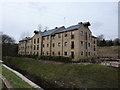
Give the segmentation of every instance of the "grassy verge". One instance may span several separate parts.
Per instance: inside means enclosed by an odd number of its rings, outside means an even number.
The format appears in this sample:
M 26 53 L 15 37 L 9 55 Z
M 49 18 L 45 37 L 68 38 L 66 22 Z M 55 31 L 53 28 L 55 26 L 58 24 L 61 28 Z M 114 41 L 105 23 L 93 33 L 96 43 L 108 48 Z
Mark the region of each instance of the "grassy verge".
M 99 65 L 92 64 L 90 65 L 86 65 L 72 64 L 68 63 L 60 64 L 49 63 L 41 61 L 36 60 L 32 60 L 21 58 L 8 58 L 3 61 L 8 65 L 17 69 L 20 70 L 24 71 L 25 73 L 29 73 L 28 77 L 36 81 L 40 86 L 44 88 L 50 85 L 51 82 L 53 86 L 53 84 L 56 85 L 52 87 L 59 87 L 76 88 L 85 88 L 83 87 L 92 88 L 117 88 L 118 86 L 118 69 L 110 67 Z M 44 83 L 47 82 L 48 84 Z
M 120 46 L 113 46 L 109 47 L 98 47 L 98 55 L 105 54 L 118 54 L 118 49 L 119 51 Z
M 2 67 L 2 72 L 3 76 L 7 79 L 14 89 L 15 88 L 32 88 L 29 84 L 24 81 L 12 72 L 7 69 L 4 67 Z

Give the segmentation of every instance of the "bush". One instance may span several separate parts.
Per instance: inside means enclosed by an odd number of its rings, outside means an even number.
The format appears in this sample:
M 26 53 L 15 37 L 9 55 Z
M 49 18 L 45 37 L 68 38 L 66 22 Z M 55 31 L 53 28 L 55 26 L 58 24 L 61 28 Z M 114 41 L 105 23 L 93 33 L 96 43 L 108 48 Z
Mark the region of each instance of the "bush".
M 85 57 L 79 57 L 78 60 L 80 62 L 91 62 L 91 58 Z
M 67 62 L 71 62 L 72 60 L 73 59 L 69 57 L 57 56 L 46 56 L 40 55 L 42 56 L 34 55 L 17 55 L 17 57 L 26 57 L 35 59 L 44 60 L 50 60 L 54 61 Z
M 57 56 L 39 56 L 38 59 L 43 60 L 50 60 L 54 61 L 67 62 L 71 62 L 72 60 L 73 59 L 69 57 Z
M 38 58 L 38 55 L 19 55 L 19 54 L 15 57 L 26 57 L 36 59 Z

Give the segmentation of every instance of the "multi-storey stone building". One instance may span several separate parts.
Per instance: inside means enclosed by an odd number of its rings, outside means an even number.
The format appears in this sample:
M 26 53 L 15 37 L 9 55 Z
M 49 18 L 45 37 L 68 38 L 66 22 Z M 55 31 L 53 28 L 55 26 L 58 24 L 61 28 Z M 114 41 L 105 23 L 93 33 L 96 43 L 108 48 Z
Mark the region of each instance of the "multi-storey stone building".
M 24 55 L 24 54 L 45 55 L 56 56 L 60 56 L 71 57 L 77 59 L 79 57 L 93 57 L 97 55 L 97 38 L 93 36 L 92 37 L 92 33 L 89 28 L 90 24 L 91 23 L 87 22 L 84 23 L 81 22 L 76 25 L 71 26 L 67 28 L 63 27 L 65 26 L 59 27 L 55 27 L 54 29 L 46 31 L 46 29 L 44 32 L 38 31 L 34 31 L 35 35 L 31 38 L 27 37 L 19 42 L 19 49 L 18 53 Z

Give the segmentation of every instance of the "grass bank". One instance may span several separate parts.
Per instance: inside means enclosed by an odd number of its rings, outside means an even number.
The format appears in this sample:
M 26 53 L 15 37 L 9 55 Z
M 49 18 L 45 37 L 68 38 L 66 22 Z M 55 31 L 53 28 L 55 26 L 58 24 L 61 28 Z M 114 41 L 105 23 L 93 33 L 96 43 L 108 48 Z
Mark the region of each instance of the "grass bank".
M 118 50 L 120 49 L 120 46 L 113 46 L 107 47 L 108 46 L 104 47 L 98 47 L 98 55 L 105 54 L 118 54 Z
M 14 88 L 32 88 L 30 85 L 20 78 L 15 74 L 9 70 L 4 67 L 2 67 L 2 74 L 9 82 L 12 86 Z
M 99 65 L 92 64 L 90 65 L 85 65 L 73 64 L 67 63 L 61 64 L 49 63 L 38 60 L 31 60 L 23 58 L 14 58 L 10 57 L 5 59 L 3 59 L 5 63 L 11 67 L 16 69 L 27 75 L 27 76 L 43 88 L 52 87 L 57 87 L 74 88 L 85 88 L 83 87 L 90 88 L 117 88 L 118 86 L 118 69 L 110 67 Z

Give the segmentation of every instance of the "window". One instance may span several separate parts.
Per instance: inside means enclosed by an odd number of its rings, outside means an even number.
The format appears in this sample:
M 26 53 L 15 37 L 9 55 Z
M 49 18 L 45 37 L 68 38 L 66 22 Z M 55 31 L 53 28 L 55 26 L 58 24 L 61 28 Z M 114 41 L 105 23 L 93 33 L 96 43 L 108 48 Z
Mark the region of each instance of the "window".
M 61 38 L 61 34 L 58 34 L 58 38 Z
M 37 50 L 39 50 L 39 45 L 37 45 Z
M 55 39 L 55 35 L 54 36 L 53 34 L 52 39 Z
M 90 43 L 88 43 L 89 48 L 90 47 Z
M 83 36 L 83 31 L 80 31 L 81 36 Z
M 65 41 L 64 46 L 67 46 L 67 42 L 66 43 Z
M 39 43 L 39 37 L 37 40 L 37 43 Z
M 74 39 L 74 32 L 72 30 L 71 35 L 71 39 Z
M 44 43 L 43 46 L 44 48 Z
M 54 52 L 51 53 L 54 55 Z
M 89 55 L 90 57 L 90 53 L 89 51 Z
M 53 42 L 53 47 L 55 47 L 55 44 Z
M 74 49 L 74 41 L 72 41 L 71 44 L 71 49 Z
M 83 56 L 83 51 L 81 51 L 81 56 Z
M 67 52 L 64 52 L 64 55 L 67 55 Z
M 83 41 L 81 41 L 81 45 L 83 46 Z
M 34 51 L 35 49 L 35 44 L 34 46 Z
M 58 52 L 58 55 L 60 55 L 60 52 Z
M 32 54 L 35 55 L 35 52 Z
M 60 46 L 60 41 L 58 44 L 59 48 Z
M 67 32 L 65 32 L 65 37 L 67 37 Z
M 47 47 L 49 47 L 49 44 L 47 44 Z
M 94 51 L 96 51 L 95 45 L 94 47 Z
M 48 52 L 47 50 L 47 54 L 48 56 Z
M 34 39 L 34 45 L 36 43 L 36 39 Z
M 86 55 L 87 57 L 87 53 L 86 51 Z

